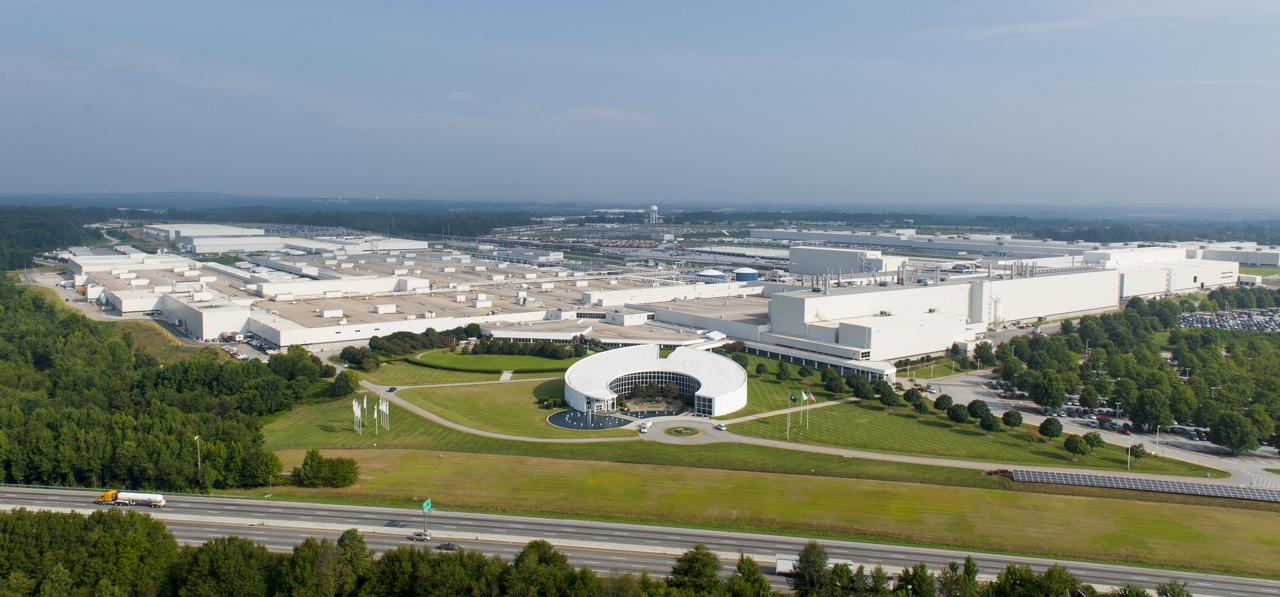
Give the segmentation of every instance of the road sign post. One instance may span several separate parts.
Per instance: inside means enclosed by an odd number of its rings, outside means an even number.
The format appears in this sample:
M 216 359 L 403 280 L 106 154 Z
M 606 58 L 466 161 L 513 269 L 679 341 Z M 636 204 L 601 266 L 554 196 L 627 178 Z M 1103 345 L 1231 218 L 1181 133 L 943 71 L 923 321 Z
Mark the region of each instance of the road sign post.
M 427 516 L 429 512 L 432 508 L 432 500 L 429 498 L 424 501 L 422 506 L 423 508 L 424 524 L 423 531 L 427 533 Z

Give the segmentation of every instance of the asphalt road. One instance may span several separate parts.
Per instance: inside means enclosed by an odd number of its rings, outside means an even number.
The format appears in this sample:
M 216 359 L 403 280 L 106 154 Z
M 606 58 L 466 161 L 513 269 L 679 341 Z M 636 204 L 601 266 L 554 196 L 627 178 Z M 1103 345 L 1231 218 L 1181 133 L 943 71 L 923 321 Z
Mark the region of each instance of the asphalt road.
M 673 559 L 699 541 L 722 556 L 728 569 L 739 552 L 753 556 L 766 572 L 772 572 L 777 554 L 796 555 L 808 539 L 745 533 L 583 521 L 435 511 L 427 519 L 428 527 L 435 536 L 431 546 L 447 540 L 468 548 L 509 557 L 532 539 L 544 539 L 556 545 L 576 566 L 587 565 L 600 572 L 648 572 L 653 575 L 667 575 Z M 306 536 L 336 537 L 344 528 L 358 528 L 370 546 L 379 551 L 409 543 L 404 537 L 423 526 L 422 512 L 402 509 L 187 496 L 172 496 L 164 509 L 139 508 L 164 520 L 180 541 L 200 542 L 216 536 L 236 535 L 252 539 L 276 550 L 286 550 Z M 1189 590 L 1198 595 L 1243 596 L 1280 595 L 1280 581 L 1147 569 L 1105 564 L 976 553 L 972 554 L 987 577 L 995 574 L 1011 561 L 1041 570 L 1059 561 L 1084 581 L 1102 588 L 1133 582 L 1151 587 L 1173 576 L 1188 583 Z M 830 557 L 868 566 L 882 565 L 893 574 L 920 561 L 936 572 L 950 561 L 962 561 L 966 552 L 915 547 L 823 540 Z M 91 504 L 96 493 L 71 490 L 34 489 L 0 486 L 0 508 L 59 509 L 86 512 L 105 507 Z M 784 580 L 772 575 L 770 580 L 781 587 Z

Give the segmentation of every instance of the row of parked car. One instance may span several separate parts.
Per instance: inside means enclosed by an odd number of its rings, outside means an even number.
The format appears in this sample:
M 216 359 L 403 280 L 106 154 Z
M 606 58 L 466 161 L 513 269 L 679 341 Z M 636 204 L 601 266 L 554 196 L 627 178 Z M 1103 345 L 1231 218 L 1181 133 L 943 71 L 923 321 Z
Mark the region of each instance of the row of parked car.
M 228 355 L 241 361 L 247 361 L 252 358 L 247 355 L 241 354 L 236 348 L 232 346 L 225 346 L 221 346 L 222 350 L 228 354 Z

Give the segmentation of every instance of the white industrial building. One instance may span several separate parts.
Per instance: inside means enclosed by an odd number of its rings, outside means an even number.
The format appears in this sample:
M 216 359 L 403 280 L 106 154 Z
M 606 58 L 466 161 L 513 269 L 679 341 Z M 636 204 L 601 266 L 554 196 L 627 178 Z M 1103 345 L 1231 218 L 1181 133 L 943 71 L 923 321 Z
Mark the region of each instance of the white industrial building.
M 955 270 L 942 263 L 890 260 L 875 250 L 796 246 L 792 252 L 804 286 L 774 274 L 755 281 L 748 271 L 731 281 L 722 273 L 701 276 L 669 270 L 583 272 L 540 264 L 490 260 L 452 251 L 426 251 L 422 242 L 383 238 L 281 239 L 285 249 L 230 265 L 199 263 L 173 255 L 150 255 L 128 248 L 70 255 L 69 268 L 87 298 L 121 313 L 158 313 L 199 339 L 214 339 L 227 332 L 251 333 L 277 345 L 348 345 L 400 331 L 442 330 L 478 322 L 494 338 L 564 341 L 583 335 L 616 347 L 638 344 L 672 347 L 705 344 L 724 337 L 744 341 L 750 351 L 803 363 L 859 372 L 872 379 L 894 379 L 893 361 L 943 352 L 955 344 L 972 345 L 988 331 L 1015 324 L 1117 310 L 1130 298 L 1171 296 L 1237 284 L 1239 260 L 1211 260 L 1221 252 L 1265 257 L 1269 252 L 1184 243 L 1154 247 L 1104 246 L 1041 242 L 1041 251 L 1060 253 L 1038 259 L 994 254 Z M 854 269 L 882 268 L 874 273 L 841 274 Z M 175 240 L 196 232 L 175 227 Z
M 571 366 L 565 373 L 565 400 L 573 409 L 589 412 L 612 412 L 618 410 L 617 398 L 630 392 L 638 385 L 674 383 L 682 396 L 693 398 L 693 414 L 711 417 L 725 415 L 741 409 L 747 405 L 747 376 L 742 367 L 730 359 L 712 352 L 683 347 L 662 358 L 657 345 L 642 345 L 611 350 L 589 356 Z
M 898 256 L 885 256 L 879 251 L 831 247 L 796 246 L 790 250 L 791 273 L 796 274 L 828 275 L 859 274 L 897 271 L 908 259 Z

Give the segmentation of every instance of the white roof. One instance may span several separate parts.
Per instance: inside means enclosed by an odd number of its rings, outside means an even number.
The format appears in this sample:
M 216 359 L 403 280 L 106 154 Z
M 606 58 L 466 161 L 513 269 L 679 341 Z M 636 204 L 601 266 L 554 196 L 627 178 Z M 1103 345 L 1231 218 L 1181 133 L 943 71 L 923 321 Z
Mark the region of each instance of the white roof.
M 697 275 L 706 277 L 721 276 L 725 276 L 724 272 L 718 270 L 712 269 L 701 270 Z
M 608 387 L 610 382 L 626 374 L 650 371 L 665 371 L 681 373 L 697 379 L 702 385 L 696 393 L 701 396 L 719 397 L 746 387 L 747 373 L 733 360 L 711 352 L 684 347 L 677 348 L 666 358 L 660 358 L 658 345 L 640 345 L 610 350 L 585 358 L 569 368 L 565 375 L 565 383 L 585 395 L 597 398 L 605 398 L 616 396 Z

